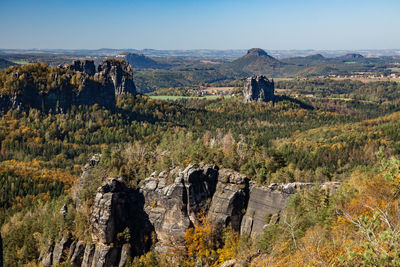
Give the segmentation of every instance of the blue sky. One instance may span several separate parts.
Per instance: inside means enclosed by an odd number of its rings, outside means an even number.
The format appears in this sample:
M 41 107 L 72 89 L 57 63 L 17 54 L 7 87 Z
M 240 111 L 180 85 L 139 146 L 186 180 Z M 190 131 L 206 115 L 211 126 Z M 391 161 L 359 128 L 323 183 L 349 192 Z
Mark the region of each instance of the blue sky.
M 155 1 L 129 0 L 79 0 L 0 0 L 0 48 L 58 48 L 75 49 L 120 48 L 189 49 L 246 49 L 252 47 L 260 47 L 266 49 L 393 49 L 400 48 L 400 0 L 305 0 L 301 1 L 287 0 L 195 0 L 159 0 Z

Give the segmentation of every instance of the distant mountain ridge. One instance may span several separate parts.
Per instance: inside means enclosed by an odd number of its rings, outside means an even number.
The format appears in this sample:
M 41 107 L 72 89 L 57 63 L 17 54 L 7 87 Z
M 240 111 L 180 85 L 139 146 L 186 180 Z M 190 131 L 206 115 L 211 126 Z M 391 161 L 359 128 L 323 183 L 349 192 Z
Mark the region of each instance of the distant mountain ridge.
M 145 69 L 162 69 L 168 66 L 164 65 L 166 64 L 161 64 L 149 57 L 142 54 L 133 53 L 129 53 L 124 55 L 124 59 L 130 64 L 132 68 Z
M 181 57 L 221 58 L 228 58 L 233 59 L 245 55 L 247 50 L 243 49 L 198 49 L 176 50 L 148 49 L 117 49 L 103 48 L 101 49 L 78 49 L 74 50 L 68 49 L 0 49 L 0 54 L 7 54 L 7 55 L 19 53 L 44 53 L 73 55 L 80 56 L 84 55 L 91 56 L 116 56 L 125 53 L 141 53 L 147 56 L 172 57 L 176 56 Z M 330 58 L 337 57 L 350 53 L 358 53 L 367 57 L 388 56 L 400 56 L 400 49 L 376 49 L 354 50 L 335 50 L 313 49 L 287 49 L 283 50 L 273 49 L 264 49 L 272 56 L 280 59 L 294 57 L 314 55 L 318 53 Z
M 351 60 L 364 59 L 365 57 L 363 55 L 355 53 L 349 53 L 351 54 L 347 54 L 343 56 L 337 57 L 338 59 Z

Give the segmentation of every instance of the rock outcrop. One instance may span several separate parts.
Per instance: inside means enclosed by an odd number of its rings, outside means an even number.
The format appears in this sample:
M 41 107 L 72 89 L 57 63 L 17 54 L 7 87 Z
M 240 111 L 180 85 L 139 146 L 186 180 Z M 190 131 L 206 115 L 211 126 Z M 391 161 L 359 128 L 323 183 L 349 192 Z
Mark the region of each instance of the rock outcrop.
M 146 179 L 143 184 L 141 190 L 145 200 L 145 211 L 149 215 L 149 219 L 153 226 L 157 235 L 158 243 L 157 249 L 161 251 L 166 251 L 173 240 L 174 243 L 183 241 L 183 237 L 186 229 L 193 225 L 197 218 L 198 212 L 208 210 L 207 200 L 214 195 L 218 177 L 218 167 L 208 166 L 189 165 L 184 171 L 179 173 L 175 180 L 172 184 L 168 185 L 163 173 L 156 177 L 152 176 Z
M 262 234 L 264 229 L 270 225 L 278 222 L 280 215 L 280 213 L 287 205 L 291 197 L 299 191 L 299 190 L 313 187 L 316 184 L 310 183 L 306 183 L 294 182 L 296 183 L 282 184 L 281 185 L 273 184 L 267 187 L 252 185 L 250 191 L 250 197 L 248 203 L 246 212 L 241 223 L 240 233 L 258 237 Z M 331 192 L 335 191 L 339 187 L 339 182 L 326 182 L 321 185 L 321 189 Z
M 67 234 L 59 241 L 50 245 L 46 252 L 41 257 L 41 261 L 44 266 L 50 266 L 68 262 L 75 266 L 94 267 L 117 266 L 124 266 L 127 260 L 130 255 L 139 255 L 150 249 L 151 243 L 151 234 L 154 230 L 143 210 L 143 198 L 138 191 L 127 188 L 125 184 L 121 178 L 109 178 L 105 182 L 98 190 L 94 202 L 90 216 L 92 246 L 82 241 L 74 239 L 71 235 Z
M 115 96 L 121 95 L 127 93 L 134 95 L 136 94 L 136 88 L 132 79 L 132 70 L 130 65 L 125 61 L 121 61 L 113 59 L 108 59 L 100 63 L 98 67 L 98 72 L 95 77 L 100 80 L 105 80 L 105 84 L 112 84 L 114 89 Z
M 243 214 L 246 209 L 249 196 L 249 178 L 234 171 L 227 169 L 222 169 L 219 173 L 218 182 L 215 194 L 213 196 L 211 205 L 208 213 L 209 217 L 212 222 L 226 226 L 231 225 L 233 229 L 239 232 Z
M 51 80 L 47 80 L 46 89 L 41 91 L 35 87 L 42 86 L 31 81 L 14 91 L 6 90 L 0 94 L 0 112 L 5 112 L 10 109 L 25 109 L 34 108 L 47 111 L 51 109 L 54 112 L 63 112 L 68 109 L 73 105 L 91 105 L 96 104 L 110 108 L 114 107 L 117 96 L 128 93 L 136 96 L 136 89 L 132 77 L 132 70 L 127 62 L 113 59 L 105 59 L 99 66 L 96 73 L 94 64 L 92 60 L 77 60 L 70 64 L 64 67 L 57 67 L 58 69 L 49 71 L 51 74 Z M 20 75 L 17 71 L 12 74 L 15 80 L 19 79 Z
M 94 154 L 90 159 L 87 164 L 85 164 L 83 171 L 78 181 L 75 185 L 75 187 L 73 191 L 73 196 L 75 200 L 77 210 L 78 209 L 80 208 L 80 195 L 83 189 L 87 187 L 90 182 L 91 184 L 90 177 L 93 169 L 97 166 L 100 161 L 101 154 Z
M 117 232 L 121 232 L 128 226 L 129 214 L 126 213 L 130 208 L 130 201 L 129 191 L 125 184 L 118 179 L 111 179 L 105 184 L 99 188 L 94 201 L 93 208 L 90 218 L 90 222 L 93 229 L 92 238 L 93 241 L 108 244 L 115 242 Z
M 252 48 L 247 51 L 247 55 L 263 56 L 268 56 L 268 54 L 263 49 L 259 48 Z
M 247 78 L 244 83 L 243 92 L 243 102 L 246 103 L 254 101 L 263 102 L 272 101 L 274 98 L 274 82 L 269 80 L 268 78 L 262 75 L 260 76 L 252 76 Z
M 66 64 L 66 68 L 71 69 L 69 70 L 81 72 L 86 74 L 92 76 L 96 73 L 96 70 L 95 65 L 93 60 L 74 60 L 73 62 L 67 65 Z
M 149 250 L 152 244 L 158 252 L 169 253 L 184 241 L 184 235 L 187 229 L 196 225 L 199 215 L 208 215 L 210 222 L 223 227 L 231 225 L 233 229 L 243 234 L 253 236 L 260 236 L 265 228 L 279 221 L 281 212 L 289 202 L 290 198 L 300 190 L 315 186 L 311 183 L 272 184 L 268 187 L 259 186 L 251 182 L 248 177 L 230 169 L 220 169 L 216 166 L 201 164 L 192 164 L 182 171 L 176 169 L 169 172 L 154 173 L 142 182 L 139 189 L 131 189 L 126 186 L 122 178 L 108 178 L 102 186 L 98 188 L 91 210 L 89 219 L 91 227 L 91 245 L 76 239 L 69 234 L 65 234 L 61 240 L 55 243 L 50 243 L 48 248 L 41 257 L 42 265 L 49 266 L 68 262 L 75 266 L 95 267 L 112 266 L 125 266 L 129 257 L 140 255 Z M 80 179 L 88 179 L 88 173 L 97 163 L 99 159 L 97 154 L 85 168 L 86 175 L 82 175 Z M 333 182 L 322 184 L 322 189 L 333 191 L 340 184 Z

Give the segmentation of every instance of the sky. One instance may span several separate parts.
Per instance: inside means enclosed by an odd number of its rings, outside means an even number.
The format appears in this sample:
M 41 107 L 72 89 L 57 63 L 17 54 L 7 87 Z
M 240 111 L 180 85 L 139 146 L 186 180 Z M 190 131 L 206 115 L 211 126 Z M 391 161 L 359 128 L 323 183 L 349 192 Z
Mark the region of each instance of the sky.
M 124 49 L 128 48 L 141 49 L 147 48 L 158 49 L 245 49 L 256 47 L 272 50 L 303 49 L 349 50 L 364 49 L 400 49 L 400 0 L 232 0 L 96 0 L 0 0 L 0 48 L 19 49 L 90 49 L 109 48 Z

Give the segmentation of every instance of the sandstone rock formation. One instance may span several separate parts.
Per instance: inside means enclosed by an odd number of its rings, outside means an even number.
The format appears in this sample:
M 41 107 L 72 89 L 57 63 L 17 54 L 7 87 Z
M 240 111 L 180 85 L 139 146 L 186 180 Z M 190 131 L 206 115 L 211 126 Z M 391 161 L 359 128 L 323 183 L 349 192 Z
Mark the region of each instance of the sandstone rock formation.
M 92 76 L 96 73 L 96 70 L 95 65 L 93 60 L 74 60 L 74 61 L 66 66 L 69 69 L 73 71 L 78 71 L 89 75 Z
M 60 264 L 64 262 L 69 262 L 75 266 L 95 267 L 116 266 L 124 266 L 129 255 L 139 255 L 149 250 L 151 243 L 151 235 L 153 228 L 147 219 L 147 215 L 143 211 L 143 199 L 138 191 L 129 189 L 120 178 L 109 178 L 105 182 L 98 190 L 94 202 L 90 216 L 90 220 L 93 245 L 86 244 L 82 241 L 76 240 L 69 234 L 65 235 L 60 241 L 50 245 L 46 253 L 41 256 L 41 261 L 44 266 L 50 266 Z M 130 240 L 123 240 L 117 236 L 127 230 L 131 236 Z
M 168 172 L 154 173 L 140 184 L 140 189 L 131 189 L 126 186 L 122 178 L 108 178 L 97 191 L 90 213 L 91 235 L 94 244 L 89 245 L 82 241 L 78 240 L 69 234 L 65 234 L 61 240 L 50 244 L 47 250 L 41 257 L 41 261 L 44 266 L 49 266 L 68 262 L 75 266 L 95 267 L 112 266 L 125 266 L 128 257 L 140 255 L 149 250 L 152 245 L 160 252 L 169 252 L 184 241 L 184 234 L 188 228 L 196 225 L 199 214 L 207 214 L 211 223 L 220 225 L 224 227 L 231 225 L 233 229 L 243 234 L 254 236 L 259 236 L 267 226 L 279 222 L 281 212 L 288 203 L 290 199 L 298 190 L 315 186 L 311 183 L 272 184 L 267 187 L 256 185 L 247 177 L 230 169 L 220 169 L 216 166 L 201 164 L 191 164 L 183 171 L 175 170 Z M 88 179 L 88 174 L 97 163 L 100 158 L 96 154 L 85 167 L 86 175 L 82 175 L 80 179 Z M 322 184 L 323 189 L 331 191 L 336 189 L 340 184 L 333 182 Z M 129 231 L 129 239 L 122 239 L 120 234 Z
M 80 207 L 80 197 L 81 191 L 91 183 L 90 178 L 93 169 L 97 166 L 100 161 L 100 154 L 94 154 L 90 159 L 87 164 L 85 164 L 83 171 L 79 179 L 75 185 L 75 187 L 73 191 L 73 196 L 75 200 L 76 204 L 76 208 L 79 209 Z
M 108 244 L 113 243 L 117 233 L 123 231 L 128 225 L 129 216 L 125 213 L 129 210 L 129 191 L 123 182 L 117 179 L 111 179 L 105 184 L 99 188 L 94 201 L 93 208 L 90 219 L 90 222 L 93 228 L 93 232 L 92 237 L 93 241 Z
M 207 200 L 214 194 L 218 176 L 218 167 L 208 166 L 189 165 L 184 171 L 179 173 L 173 184 L 167 185 L 167 182 L 162 173 L 157 177 L 152 176 L 146 179 L 143 184 L 141 191 L 143 193 L 145 201 L 145 211 L 149 216 L 149 220 L 154 226 L 158 241 L 157 249 L 164 251 L 171 243 L 171 241 L 178 242 L 183 241 L 183 237 L 186 229 L 193 225 L 197 219 L 196 216 L 198 212 L 207 210 Z
M 110 108 L 114 107 L 117 96 L 128 93 L 136 95 L 136 88 L 132 79 L 132 70 L 127 62 L 113 59 L 106 59 L 98 66 L 98 72 L 95 72 L 95 67 L 93 61 L 89 60 L 77 60 L 65 67 L 58 68 L 66 68 L 69 72 L 64 76 L 69 82 L 58 88 L 51 88 L 45 93 L 41 93 L 32 83 L 11 94 L 5 93 L 0 93 L 0 112 L 4 112 L 10 109 L 15 109 L 19 108 L 23 109 L 34 108 L 47 111 L 51 109 L 54 112 L 63 112 L 68 109 L 73 105 L 91 105 L 96 104 Z M 71 73 L 81 73 L 78 90 L 72 88 Z M 56 71 L 51 78 L 55 85 L 60 80 Z M 14 73 L 15 79 L 19 78 L 19 72 Z
M 219 177 L 216 191 L 212 199 L 212 202 L 208 213 L 211 221 L 226 226 L 231 225 L 233 229 L 239 232 L 243 213 L 246 209 L 249 196 L 249 178 L 234 171 L 227 169 L 222 169 L 219 173 Z
M 243 92 L 243 102 L 246 103 L 254 101 L 263 102 L 272 101 L 274 98 L 274 82 L 269 80 L 268 78 L 262 75 L 260 76 L 252 76 L 247 78 L 244 83 Z
M 98 67 L 97 79 L 104 79 L 106 84 L 112 83 L 114 88 L 115 96 L 121 95 L 127 93 L 134 95 L 136 94 L 136 88 L 133 82 L 132 77 L 132 69 L 130 65 L 125 61 L 121 61 L 113 59 L 108 59 L 100 63 Z

